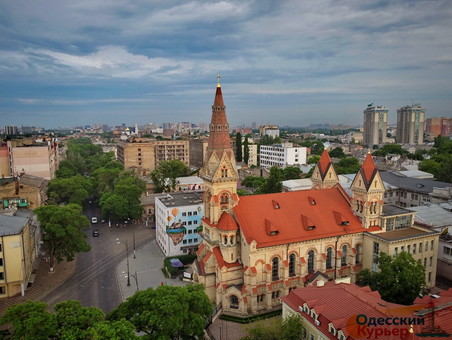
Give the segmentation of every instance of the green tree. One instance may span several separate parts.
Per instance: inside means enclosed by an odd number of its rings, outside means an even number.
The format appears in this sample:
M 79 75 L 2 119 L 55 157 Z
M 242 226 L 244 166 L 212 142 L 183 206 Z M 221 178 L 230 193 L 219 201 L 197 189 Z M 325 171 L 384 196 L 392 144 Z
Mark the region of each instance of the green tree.
M 247 187 L 256 189 L 262 185 L 266 181 L 265 178 L 258 176 L 248 176 L 244 178 L 241 183 L 242 185 Z
M 150 288 L 143 291 L 139 291 L 122 303 L 113 311 L 108 316 L 107 320 L 118 320 L 125 319 L 129 321 L 134 325 L 137 332 L 144 332 L 152 338 L 165 339 L 194 338 L 203 336 L 206 317 L 210 316 L 212 310 L 212 306 L 206 294 L 202 285 L 190 285 L 181 287 L 164 285 L 154 289 Z
M 408 151 L 404 150 L 400 144 L 385 144 L 379 149 L 374 152 L 373 153 L 374 156 L 381 156 L 383 157 L 389 154 L 407 155 Z
M 128 206 L 128 202 L 126 198 L 120 195 L 116 194 L 112 192 L 108 192 L 103 194 L 99 201 L 99 205 L 101 209 L 102 217 L 113 220 L 127 220 L 129 215 Z
M 57 333 L 57 323 L 55 315 L 46 310 L 47 304 L 43 302 L 26 301 L 27 302 L 9 307 L 0 319 L 0 324 L 12 324 L 12 339 L 37 340 L 47 340 Z
M 251 195 L 244 189 L 237 189 L 237 195 L 240 196 L 246 196 Z
M 82 230 L 83 227 L 89 226 L 89 221 L 82 213 L 81 206 L 74 204 L 70 204 L 66 206 L 61 206 L 51 205 L 39 207 L 35 211 L 41 226 L 43 245 L 49 257 L 50 272 L 54 271 L 54 266 L 55 258 L 59 263 L 63 260 L 70 261 L 74 259 L 76 253 L 89 251 L 90 247 L 86 240 L 86 235 Z
M 294 315 L 285 319 L 277 318 L 273 318 L 259 321 L 254 323 L 246 328 L 247 335 L 241 340 L 281 340 L 279 339 L 288 340 L 299 340 L 303 339 L 302 334 L 303 325 L 299 316 Z
M 329 156 L 333 158 L 345 158 L 346 156 L 342 148 L 340 147 L 336 147 L 336 148 L 329 152 Z
M 50 202 L 58 204 L 59 203 L 74 203 L 82 205 L 85 200 L 92 194 L 93 188 L 92 181 L 89 179 L 80 175 L 77 175 L 72 177 L 66 178 L 56 178 L 49 181 L 48 186 L 47 193 Z
M 242 162 L 242 137 L 240 132 L 237 132 L 236 137 L 236 161 L 238 162 Z
M 103 321 L 105 319 L 105 315 L 103 311 L 96 307 L 83 307 L 80 302 L 75 300 L 69 300 L 62 302 L 55 305 L 54 309 L 56 313 L 56 318 L 58 326 L 58 339 L 77 340 L 87 339 L 87 333 L 90 327 L 92 327 L 95 323 Z
M 406 252 L 402 252 L 393 257 L 382 252 L 378 258 L 378 263 L 379 271 L 375 272 L 365 269 L 360 272 L 357 277 L 357 283 L 361 285 L 368 285 L 374 290 L 378 291 L 384 301 L 406 305 L 411 305 L 414 300 L 425 286 L 425 267 L 418 261 L 414 260 L 411 254 Z
M 259 188 L 257 192 L 257 193 L 262 194 L 274 193 L 278 193 L 282 192 L 282 181 L 284 177 L 284 175 L 283 170 L 278 168 L 274 166 L 275 167 L 271 167 L 269 176 L 266 180 Z
M 245 136 L 243 147 L 244 151 L 243 160 L 247 165 L 249 161 L 249 145 L 248 136 Z
M 318 155 L 314 155 L 310 157 L 309 156 L 307 163 L 310 164 L 317 164 L 319 162 L 320 158 L 320 156 Z
M 284 180 L 299 179 L 301 175 L 301 171 L 299 167 L 287 167 L 283 169 L 284 179 Z
M 122 319 L 117 321 L 107 321 L 97 322 L 87 330 L 86 335 L 86 339 L 99 340 L 131 340 L 140 339 L 140 336 L 135 335 L 134 329 L 135 329 L 134 325 L 125 319 Z
M 358 159 L 354 157 L 345 157 L 347 158 L 343 158 L 338 162 L 333 165 L 335 169 L 337 174 L 346 174 L 357 173 L 359 170 L 361 165 Z
M 176 183 L 176 178 L 187 175 L 189 171 L 188 167 L 180 160 L 171 160 L 167 161 L 164 161 L 159 164 L 154 171 L 151 172 L 151 178 L 154 184 L 155 192 L 159 193 L 165 191 L 170 191 L 175 189 Z

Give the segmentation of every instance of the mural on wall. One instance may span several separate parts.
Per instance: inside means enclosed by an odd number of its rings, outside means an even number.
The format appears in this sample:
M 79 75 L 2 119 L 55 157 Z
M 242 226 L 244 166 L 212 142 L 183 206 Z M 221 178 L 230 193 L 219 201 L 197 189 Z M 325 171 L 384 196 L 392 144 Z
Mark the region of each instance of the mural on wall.
M 183 224 L 183 222 L 179 219 L 177 222 L 176 218 L 179 212 L 180 211 L 176 208 L 175 208 L 171 210 L 171 214 L 167 218 L 168 222 L 166 226 L 166 232 L 171 238 L 175 246 L 179 244 L 183 240 L 186 229 Z
M 171 238 L 174 246 L 175 246 L 182 242 L 186 233 L 187 229 L 184 225 L 182 220 L 182 216 L 179 216 L 179 212 L 180 212 L 178 208 L 173 208 L 167 217 L 166 232 Z M 202 231 L 202 226 L 198 227 L 193 230 L 200 234 Z M 188 220 L 191 221 L 195 220 L 198 216 L 189 216 Z M 199 215 L 201 214 L 202 208 L 198 206 L 197 210 Z M 187 218 L 188 217 L 184 217 L 184 220 L 187 220 Z

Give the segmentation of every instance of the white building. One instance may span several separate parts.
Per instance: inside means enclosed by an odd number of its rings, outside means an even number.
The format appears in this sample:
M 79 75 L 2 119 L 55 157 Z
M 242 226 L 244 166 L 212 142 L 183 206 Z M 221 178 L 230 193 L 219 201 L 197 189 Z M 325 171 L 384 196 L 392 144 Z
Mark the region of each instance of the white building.
M 182 192 L 168 194 L 162 197 L 155 197 L 155 204 L 156 230 L 156 239 L 165 256 L 175 256 L 185 254 L 195 253 L 201 241 L 201 237 L 198 232 L 201 232 L 201 221 L 203 214 L 202 192 Z
M 284 144 L 262 145 L 260 148 L 260 165 L 263 167 L 268 167 L 277 166 L 282 167 L 298 165 L 306 164 L 306 147 L 294 147 L 292 143 L 282 143 Z
M 258 145 L 256 144 L 249 144 L 248 147 L 249 152 L 249 156 L 247 165 L 250 166 L 257 166 L 258 164 Z M 244 155 L 244 146 L 242 142 L 242 155 Z
M 260 137 L 267 135 L 273 137 L 273 138 L 278 137 L 279 137 L 280 133 L 280 131 L 279 126 L 275 125 L 261 125 L 259 129 L 259 133 Z

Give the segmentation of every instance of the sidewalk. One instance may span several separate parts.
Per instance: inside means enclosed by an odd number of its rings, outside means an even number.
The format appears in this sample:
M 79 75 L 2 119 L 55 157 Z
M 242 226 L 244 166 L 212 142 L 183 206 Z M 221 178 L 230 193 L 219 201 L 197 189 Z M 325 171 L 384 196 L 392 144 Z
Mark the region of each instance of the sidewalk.
M 46 295 L 69 279 L 75 271 L 75 261 L 69 262 L 55 263 L 55 270 L 53 273 L 49 273 L 49 264 L 44 261 L 41 256 L 36 259 L 34 266 L 36 270 L 36 274 L 34 282 L 31 287 L 26 287 L 25 293 L 24 297 L 19 295 L 11 298 L 0 299 L 0 315 L 2 315 L 10 306 L 28 301 L 28 300 L 39 301 Z
M 127 259 L 125 259 L 118 264 L 116 270 L 122 298 L 124 300 L 134 294 L 137 290 L 137 284 L 139 290 L 144 290 L 151 287 L 155 288 L 163 284 L 167 285 L 180 286 L 186 285 L 188 283 L 177 279 L 166 278 L 161 271 L 165 257 L 154 239 L 141 247 L 136 249 L 136 259 L 133 255 L 133 251 L 129 251 L 129 260 L 130 286 L 127 286 Z

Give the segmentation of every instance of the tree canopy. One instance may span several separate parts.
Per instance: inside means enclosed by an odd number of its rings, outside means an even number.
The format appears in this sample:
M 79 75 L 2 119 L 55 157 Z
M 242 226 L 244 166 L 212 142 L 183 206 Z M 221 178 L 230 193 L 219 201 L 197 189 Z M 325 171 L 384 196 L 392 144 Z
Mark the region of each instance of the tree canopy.
M 82 205 L 85 200 L 93 193 L 93 188 L 92 181 L 88 178 L 87 178 L 78 174 L 72 177 L 62 178 L 56 178 L 49 181 L 48 186 L 47 193 L 50 202 L 57 204 L 62 203 L 76 203 Z
M 336 148 L 332 150 L 329 152 L 329 156 L 333 158 L 345 158 L 346 156 L 342 148 L 340 147 L 336 147 Z
M 55 305 L 53 313 L 47 310 L 48 305 L 43 302 L 39 302 L 29 301 L 9 307 L 0 319 L 0 324 L 5 325 L 10 325 L 11 335 L 12 339 L 37 340 L 60 339 L 75 340 L 90 339 L 101 340 L 108 339 L 115 340 L 119 339 L 124 340 L 131 340 L 141 338 L 134 334 L 134 325 L 124 319 L 113 321 L 109 321 L 105 320 L 105 314 L 101 309 L 94 307 L 83 307 L 79 301 L 72 300 L 68 300 Z
M 434 147 L 429 153 L 432 158 L 423 160 L 419 165 L 419 170 L 425 171 L 433 174 L 436 180 L 445 182 L 452 183 L 452 140 L 446 137 L 440 135 L 434 139 Z
M 154 289 L 150 288 L 143 291 L 139 291 L 122 303 L 113 311 L 109 314 L 107 319 L 111 321 L 125 319 L 129 321 L 134 325 L 137 332 L 144 332 L 153 338 L 166 339 L 178 339 L 202 337 L 204 330 L 206 317 L 210 316 L 212 310 L 212 306 L 206 294 L 202 285 L 189 285 L 181 287 L 164 285 Z
M 378 291 L 384 301 L 406 305 L 412 304 L 414 300 L 425 286 L 425 267 L 418 261 L 414 260 L 411 254 L 406 252 L 402 252 L 393 257 L 382 252 L 378 258 L 378 265 L 379 271 L 373 272 L 368 269 L 364 269 L 360 271 L 357 277 L 357 283 L 362 286 L 369 285 L 374 290 Z
M 178 160 L 171 160 L 167 161 L 163 161 L 159 163 L 155 170 L 151 171 L 151 178 L 154 184 L 155 190 L 158 193 L 166 191 L 171 191 L 175 189 L 176 185 L 176 181 L 177 177 L 186 176 L 189 174 L 189 169 L 182 161 Z
M 385 144 L 379 149 L 373 152 L 373 156 L 385 156 L 388 154 L 396 154 L 401 155 L 403 156 L 408 154 L 408 151 L 403 149 L 401 145 L 399 144 Z
M 243 160 L 247 165 L 249 161 L 249 145 L 248 136 L 246 136 L 244 137 L 243 150 Z
M 359 161 L 357 158 L 353 157 L 345 157 L 347 158 L 343 158 L 338 162 L 334 164 L 334 167 L 337 174 L 349 174 L 353 173 L 354 174 L 358 172 L 361 166 Z
M 89 221 L 82 213 L 81 206 L 76 204 L 70 204 L 66 206 L 58 206 L 54 205 L 42 206 L 36 209 L 35 212 L 39 220 L 42 232 L 42 239 L 44 247 L 49 257 L 50 272 L 54 270 L 54 264 L 55 258 L 59 263 L 63 260 L 72 261 L 78 252 L 86 252 L 90 250 L 90 247 L 86 240 L 86 235 L 82 230 L 83 227 L 89 226 Z
M 282 181 L 284 178 L 284 174 L 283 170 L 278 168 L 274 166 L 275 167 L 271 167 L 269 176 L 266 180 L 259 188 L 256 193 L 261 194 L 274 193 L 278 193 L 282 192 Z
M 303 324 L 300 317 L 296 315 L 293 315 L 285 319 L 277 318 L 262 320 L 246 327 L 246 331 L 247 335 L 241 340 L 278 340 L 282 339 L 287 340 L 299 340 L 303 339 Z

